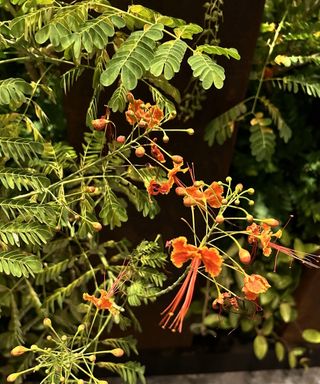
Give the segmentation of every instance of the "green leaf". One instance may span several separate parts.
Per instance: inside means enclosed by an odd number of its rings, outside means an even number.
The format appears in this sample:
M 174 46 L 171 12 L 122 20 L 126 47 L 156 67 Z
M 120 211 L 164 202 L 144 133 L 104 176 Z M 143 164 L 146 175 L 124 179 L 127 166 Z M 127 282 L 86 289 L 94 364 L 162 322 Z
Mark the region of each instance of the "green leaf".
M 30 139 L 24 138 L 0 137 L 0 156 L 5 156 L 9 158 L 13 158 L 15 161 L 19 162 L 20 160 L 24 161 L 27 159 L 31 159 L 38 156 L 38 154 L 42 154 L 44 147 L 42 143 L 34 141 Z
M 262 328 L 262 332 L 264 336 L 268 336 L 272 333 L 274 325 L 274 321 L 273 316 L 271 316 L 263 322 Z
M 223 67 L 214 62 L 208 55 L 202 54 L 195 52 L 193 56 L 189 57 L 188 62 L 191 67 L 193 71 L 193 76 L 198 77 L 202 83 L 202 87 L 206 90 L 210 88 L 213 83 L 216 88 L 221 89 L 223 86 L 225 75 Z
M 209 146 L 212 146 L 216 142 L 221 145 L 229 138 L 233 135 L 234 127 L 235 122 L 243 116 L 246 112 L 246 107 L 245 103 L 241 102 L 228 110 L 224 113 L 209 122 L 205 129 L 205 133 L 204 137 L 205 141 L 207 141 Z
M 285 349 L 284 345 L 280 342 L 276 342 L 275 345 L 275 353 L 277 358 L 279 362 L 282 362 L 284 360 L 285 354 Z
M 257 336 L 256 336 L 253 342 L 253 348 L 255 356 L 260 360 L 262 360 L 266 355 L 268 351 L 268 344 L 267 340 L 264 336 L 260 335 L 259 335 Z
M 200 26 L 196 24 L 192 23 L 184 25 L 173 29 L 175 34 L 178 38 L 190 39 L 193 39 L 193 35 L 201 33 L 203 30 L 204 29 Z
M 99 216 L 103 221 L 103 225 L 109 225 L 111 230 L 117 227 L 121 227 L 122 223 L 128 220 L 127 212 L 123 205 L 122 200 L 117 197 L 114 193 L 109 186 L 106 185 L 105 188 L 101 211 L 100 210 Z
M 4 80 L 0 80 L 0 105 L 7 105 L 13 103 L 17 105 L 24 103 L 26 99 L 25 95 L 30 95 L 33 90 L 32 86 L 24 80 L 20 78 L 8 78 Z
M 38 256 L 29 253 L 23 252 L 16 250 L 6 252 L 0 252 L 0 273 L 3 273 L 17 277 L 29 277 L 29 275 L 33 276 L 38 273 L 42 271 L 42 264 Z
M 275 135 L 272 129 L 268 127 L 263 126 L 256 124 L 250 128 L 250 142 L 251 152 L 258 162 L 265 160 L 270 160 L 274 152 L 275 148 Z
M 140 384 L 146 384 L 144 376 L 144 366 L 141 366 L 139 362 L 130 361 L 125 363 L 102 362 L 97 362 L 97 366 L 118 374 L 122 379 L 125 384 L 137 384 L 139 380 Z
M 209 54 L 218 55 L 223 55 L 227 57 L 228 59 L 231 57 L 237 60 L 240 60 L 240 56 L 236 48 L 224 48 L 219 46 L 215 46 L 207 44 L 203 44 L 205 45 L 200 45 L 196 47 L 196 51 L 203 52 L 205 52 Z
M 156 41 L 162 38 L 163 24 L 153 24 L 150 28 L 146 28 L 142 31 L 134 31 L 116 52 L 109 62 L 106 70 L 102 72 L 100 81 L 103 86 L 111 86 L 120 74 L 123 85 L 126 89 L 131 90 L 135 88 L 139 79 L 141 79 L 145 72 L 150 69 L 150 64 L 152 60 Z
M 282 90 L 290 92 L 297 93 L 301 90 L 306 94 L 313 97 L 320 97 L 320 83 L 316 82 L 312 79 L 309 79 L 302 76 L 290 76 L 286 77 L 274 79 L 271 79 L 273 86 L 278 86 Z
M 125 110 L 127 103 L 127 95 L 128 91 L 121 83 L 116 89 L 108 102 L 108 106 L 111 108 L 113 112 L 118 112 L 116 111 L 122 112 Z
M 159 46 L 152 61 L 150 65 L 150 71 L 154 76 L 158 77 L 163 73 L 165 79 L 169 80 L 174 77 L 175 73 L 179 72 L 181 64 L 187 48 L 187 44 L 183 41 L 177 39 L 175 40 L 171 40 L 164 43 Z
M 302 332 L 302 336 L 304 340 L 310 343 L 314 343 L 316 344 L 320 343 L 320 331 L 313 329 L 306 329 Z
M 287 323 L 290 322 L 292 309 L 290 304 L 288 303 L 281 303 L 279 308 L 281 317 L 282 317 L 283 321 Z
M 26 244 L 39 245 L 45 244 L 48 239 L 52 237 L 52 234 L 48 227 L 42 224 L 34 223 L 26 223 L 15 221 L 4 224 L 0 224 L 0 239 L 6 244 L 15 245 L 19 247 L 21 241 Z
M 29 171 L 31 170 L 11 168 L 7 167 L 8 168 L 0 168 L 0 181 L 5 188 L 13 189 L 17 188 L 20 192 L 24 187 L 27 191 L 31 188 L 37 190 L 37 189 L 42 190 L 50 185 L 50 180 L 43 175 L 33 172 Z
M 279 132 L 279 135 L 284 141 L 286 143 L 288 142 L 292 135 L 292 133 L 291 129 L 286 123 L 282 117 L 278 108 L 272 104 L 269 100 L 264 97 L 260 97 L 260 100 L 264 105 L 267 109 L 271 116 L 273 121 L 276 125 L 277 128 Z

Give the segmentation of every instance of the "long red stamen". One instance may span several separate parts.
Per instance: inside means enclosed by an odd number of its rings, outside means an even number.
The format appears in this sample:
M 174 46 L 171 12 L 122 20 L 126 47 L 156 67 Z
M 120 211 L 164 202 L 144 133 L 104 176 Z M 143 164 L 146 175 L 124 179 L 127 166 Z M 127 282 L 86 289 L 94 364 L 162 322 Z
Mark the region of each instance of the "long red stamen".
M 300 262 L 314 268 L 320 268 L 319 261 L 320 263 L 320 255 L 318 255 L 307 253 L 300 251 L 299 251 L 285 247 L 272 242 L 269 242 L 269 246 L 274 249 L 300 261 Z
M 164 328 L 166 327 L 174 314 L 175 311 L 183 298 L 183 297 L 187 289 L 184 301 L 182 305 L 180 310 L 172 322 L 168 327 L 174 331 L 178 328 L 179 333 L 182 331 L 183 322 L 186 315 L 190 306 L 192 300 L 198 269 L 201 263 L 201 259 L 197 257 L 191 261 L 190 269 L 184 282 L 177 294 L 171 303 L 160 315 L 166 314 L 160 323 L 160 325 Z

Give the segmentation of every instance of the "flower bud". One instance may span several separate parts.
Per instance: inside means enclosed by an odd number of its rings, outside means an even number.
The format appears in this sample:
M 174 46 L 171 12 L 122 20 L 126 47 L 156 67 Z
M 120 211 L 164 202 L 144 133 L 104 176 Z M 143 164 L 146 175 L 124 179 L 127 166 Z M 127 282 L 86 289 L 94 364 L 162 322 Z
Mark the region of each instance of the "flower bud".
M 101 231 L 102 230 L 102 226 L 101 223 L 97 222 L 93 222 L 92 225 L 93 229 L 97 232 Z
M 52 336 L 50 335 L 49 335 L 45 338 L 49 341 L 53 340 L 52 339 Z
M 204 183 L 201 179 L 200 181 L 196 181 L 193 183 L 194 187 L 199 188 L 204 186 Z
M 136 148 L 135 151 L 135 155 L 140 158 L 144 156 L 145 155 L 145 151 L 144 147 L 140 146 Z
M 175 155 L 171 156 L 172 161 L 177 164 L 182 164 L 183 162 L 183 157 L 179 155 Z
M 224 218 L 222 215 L 217 215 L 215 219 L 215 222 L 219 224 L 224 222 L 225 219 Z
M 134 98 L 133 94 L 129 92 L 126 97 L 127 97 L 127 101 L 130 103 L 133 103 L 135 99 Z
M 116 348 L 112 350 L 111 349 L 110 353 L 117 357 L 122 357 L 124 354 L 124 350 L 121 348 Z
M 67 336 L 66 335 L 62 335 L 61 340 L 63 341 L 67 341 Z
M 52 323 L 50 319 L 49 318 L 45 318 L 43 321 L 43 325 L 46 327 L 52 327 Z
M 228 201 L 227 199 L 222 199 L 221 203 L 223 204 L 221 205 L 225 205 L 229 202 Z
M 229 176 L 226 177 L 226 182 L 230 183 L 232 180 L 233 179 Z
M 78 332 L 83 332 L 85 329 L 85 325 L 84 324 L 80 324 L 78 327 Z
M 250 252 L 243 248 L 240 248 L 239 253 L 239 257 L 240 261 L 244 264 L 249 264 L 251 261 L 251 257 Z
M 7 378 L 7 382 L 14 382 L 20 375 L 20 373 L 12 373 L 14 374 L 10 374 Z
M 236 205 L 240 205 L 240 200 L 238 199 L 236 199 L 234 203 Z
M 126 137 L 122 135 L 121 135 L 117 137 L 116 140 L 118 143 L 124 143 L 126 139 Z
M 12 352 L 10 352 L 12 356 L 19 356 L 23 354 L 28 351 L 29 351 L 29 349 L 23 346 L 19 345 L 20 346 L 17 346 L 10 351 Z
M 235 189 L 237 192 L 241 192 L 243 189 L 243 184 L 240 183 L 236 185 Z
M 250 188 L 247 190 L 248 194 L 252 194 L 251 195 L 255 193 L 255 192 L 254 188 Z
M 104 380 L 100 380 L 96 383 L 101 384 L 108 384 L 108 382 Z
M 84 384 L 84 381 L 82 379 L 78 379 L 80 380 L 77 380 L 77 384 Z
M 185 188 L 181 187 L 177 187 L 175 190 L 175 193 L 179 196 L 184 196 L 186 195 Z
M 39 349 L 39 348 L 36 344 L 32 344 L 34 345 L 31 345 L 30 350 L 33 351 L 38 351 Z
M 92 126 L 95 130 L 100 131 L 104 130 L 107 124 L 108 124 L 108 120 L 107 120 L 104 118 L 99 118 L 101 119 L 96 119 L 91 121 Z
M 168 143 L 170 139 L 169 140 L 169 136 L 165 135 L 164 135 L 162 139 L 163 143 Z
M 263 219 L 262 222 L 272 227 L 279 226 L 279 224 L 280 224 L 278 220 L 271 218 L 266 218 L 268 219 Z
M 96 355 L 91 355 L 90 354 L 89 359 L 91 362 L 95 362 L 96 360 Z
M 247 221 L 250 223 L 252 223 L 254 218 L 253 217 L 252 215 L 248 214 L 246 217 Z
M 256 203 L 252 200 L 248 200 L 250 201 L 248 202 L 249 206 L 252 206 Z

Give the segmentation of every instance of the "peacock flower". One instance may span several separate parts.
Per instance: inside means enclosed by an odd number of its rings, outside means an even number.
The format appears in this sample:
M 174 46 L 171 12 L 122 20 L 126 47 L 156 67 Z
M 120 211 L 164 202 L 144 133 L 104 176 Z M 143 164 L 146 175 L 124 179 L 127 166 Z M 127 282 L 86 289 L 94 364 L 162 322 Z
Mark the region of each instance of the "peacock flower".
M 169 327 L 173 331 L 182 332 L 183 322 L 191 303 L 199 267 L 203 264 L 206 270 L 212 278 L 218 276 L 221 272 L 223 260 L 216 248 L 198 247 L 187 243 L 187 239 L 185 237 L 181 236 L 170 241 L 173 249 L 171 255 L 171 260 L 174 265 L 179 268 L 187 261 L 191 260 L 189 271 L 182 285 L 173 300 L 165 310 L 160 314 L 164 316 L 160 323 L 163 328 Z M 183 302 L 175 317 L 173 318 L 181 302 Z
M 126 119 L 130 125 L 137 125 L 143 128 L 148 129 L 152 129 L 160 124 L 164 116 L 163 111 L 156 105 L 152 105 L 149 103 L 145 103 L 140 99 L 135 100 L 133 96 L 130 92 L 127 96 L 129 103 L 128 109 L 125 113 Z
M 244 279 L 244 285 L 242 289 L 245 295 L 245 298 L 249 300 L 256 300 L 256 299 L 260 293 L 265 293 L 270 287 L 269 283 L 268 282 L 263 276 L 257 274 L 253 274 L 251 275 L 246 275 Z
M 162 163 L 164 163 L 166 161 L 164 155 L 161 151 L 158 146 L 154 141 L 151 145 L 151 153 L 152 157 L 153 157 L 158 161 Z
M 97 309 L 102 310 L 106 309 L 110 310 L 113 304 L 113 301 L 112 301 L 110 292 L 102 289 L 100 291 L 100 297 L 97 297 L 93 295 L 90 295 L 86 293 L 83 294 L 83 299 L 92 303 Z

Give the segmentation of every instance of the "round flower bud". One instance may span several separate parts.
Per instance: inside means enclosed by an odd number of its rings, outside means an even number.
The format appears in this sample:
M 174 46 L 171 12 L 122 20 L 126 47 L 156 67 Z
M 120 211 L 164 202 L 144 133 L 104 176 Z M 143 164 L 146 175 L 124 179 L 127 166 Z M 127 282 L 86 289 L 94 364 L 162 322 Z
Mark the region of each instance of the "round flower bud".
M 229 176 L 226 177 L 226 182 L 230 183 L 232 180 L 233 179 Z
M 93 222 L 92 225 L 93 229 L 97 232 L 101 231 L 102 230 L 102 226 L 101 223 L 97 222 Z
M 30 350 L 33 351 L 38 351 L 39 349 L 39 348 L 36 344 L 32 344 L 34 345 L 31 345 Z
M 239 253 L 239 257 L 240 261 L 244 264 L 249 264 L 251 261 L 251 257 L 250 252 L 243 248 L 240 248 Z
M 81 379 L 80 378 L 77 382 L 77 384 L 84 384 L 84 381 Z
M 108 120 L 107 120 L 104 118 L 99 118 L 101 119 L 96 119 L 91 122 L 92 125 L 95 130 L 100 131 L 104 130 L 107 124 L 108 124 Z
M 253 218 L 254 219 L 252 215 L 248 214 L 246 217 L 246 218 L 249 223 L 253 222 Z
M 49 335 L 45 338 L 49 341 L 53 340 L 52 339 L 52 336 L 50 335 Z
M 248 194 L 252 194 L 251 195 L 255 193 L 255 192 L 254 188 L 250 188 L 247 190 Z
M 121 135 L 117 137 L 116 140 L 118 143 L 124 143 L 126 139 L 127 138 L 123 135 Z
M 223 204 L 221 205 L 225 205 L 229 202 L 228 201 L 227 199 L 222 199 L 221 203 Z
M 240 205 L 240 200 L 238 199 L 236 199 L 234 203 L 236 205 Z
M 45 318 L 43 321 L 43 325 L 46 327 L 52 327 L 52 323 L 50 319 L 49 318 Z
M 85 325 L 84 324 L 80 324 L 78 327 L 78 332 L 83 332 L 85 329 Z
M 112 350 L 111 349 L 110 353 L 117 357 L 122 357 L 124 354 L 124 350 L 121 348 L 116 348 Z
M 248 200 L 250 201 L 248 202 L 249 206 L 252 206 L 256 203 L 252 200 Z
M 240 183 L 236 185 L 235 189 L 237 192 L 241 192 L 243 189 L 243 184 Z
M 63 341 L 67 341 L 67 336 L 66 335 L 62 335 L 61 340 Z
M 165 134 L 162 139 L 163 143 L 168 143 L 170 139 L 168 138 L 170 137 Z
M 139 158 L 143 157 L 145 155 L 145 151 L 144 147 L 140 146 L 136 148 L 135 151 L 135 155 Z
M 222 215 L 217 215 L 216 219 L 215 217 L 215 222 L 219 223 L 217 224 L 223 223 L 225 219 L 224 218 Z
M 63 376 L 61 376 L 59 380 L 61 382 L 65 382 L 65 377 Z
M 181 187 L 176 187 L 175 192 L 178 196 L 185 196 L 186 192 L 185 193 L 185 188 Z
M 91 355 L 90 354 L 89 359 L 91 362 L 95 362 L 96 360 L 96 355 Z
M 17 346 L 10 351 L 12 352 L 10 352 L 12 356 L 19 356 L 23 354 L 28 351 L 29 351 L 29 349 L 23 346 L 19 345 L 20 346 Z
M 126 98 L 127 96 L 127 100 L 129 103 L 133 103 L 134 101 L 134 97 L 132 93 L 128 92 Z

